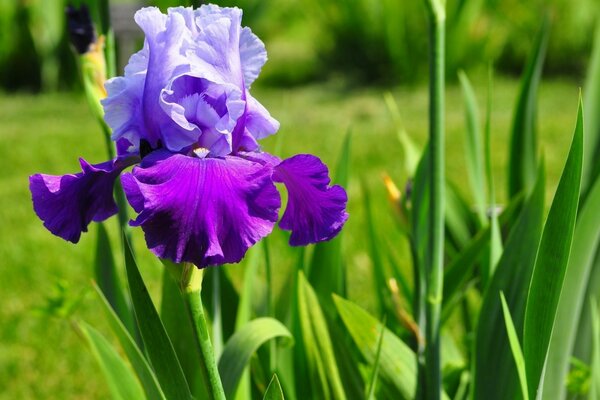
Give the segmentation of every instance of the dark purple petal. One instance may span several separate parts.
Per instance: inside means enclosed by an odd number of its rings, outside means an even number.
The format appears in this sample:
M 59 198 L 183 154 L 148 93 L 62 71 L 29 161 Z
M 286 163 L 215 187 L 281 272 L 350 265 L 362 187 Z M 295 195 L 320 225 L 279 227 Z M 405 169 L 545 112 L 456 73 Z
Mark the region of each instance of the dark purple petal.
M 73 243 L 78 243 L 82 231 L 86 233 L 88 224 L 93 220 L 97 222 L 102 221 L 118 212 L 113 196 L 113 186 L 116 178 L 124 168 L 131 164 L 129 159 L 119 159 L 94 165 L 90 164 L 83 159 L 79 159 L 83 172 L 60 176 L 36 174 L 29 177 L 34 209 L 39 218 L 44 222 L 44 226 L 54 234 Z
M 271 179 L 272 168 L 237 157 L 211 158 L 199 158 L 170 153 L 166 151 L 156 151 L 145 158 L 140 166 L 122 176 L 123 187 L 130 203 L 140 213 L 132 225 L 139 226 L 144 230 L 147 244 L 151 251 L 159 257 L 170 259 L 175 262 L 192 262 L 199 267 L 240 261 L 249 247 L 270 233 L 277 219 L 280 205 L 279 195 Z
M 288 193 L 288 203 L 284 214 L 280 222 L 280 228 L 291 231 L 290 244 L 296 246 L 328 240 L 334 237 L 341 229 L 348 217 L 346 210 L 347 196 L 345 190 L 338 185 L 329 186 L 330 180 L 327 167 L 317 157 L 305 154 L 300 154 L 285 160 L 274 168 L 273 181 L 285 183 Z

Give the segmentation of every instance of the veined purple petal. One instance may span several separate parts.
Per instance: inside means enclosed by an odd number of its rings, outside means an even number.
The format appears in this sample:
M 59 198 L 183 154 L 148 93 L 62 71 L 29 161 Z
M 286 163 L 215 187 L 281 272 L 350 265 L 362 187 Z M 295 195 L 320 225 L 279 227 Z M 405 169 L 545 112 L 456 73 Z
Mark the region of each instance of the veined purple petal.
M 302 154 L 286 159 L 274 168 L 273 181 L 285 183 L 288 193 L 288 201 L 286 209 L 279 225 L 283 230 L 291 230 L 290 245 L 296 246 L 328 240 L 334 237 L 341 229 L 348 217 L 346 210 L 347 196 L 345 191 L 340 185 L 329 186 L 330 180 L 327 167 L 315 155 Z
M 132 225 L 141 226 L 145 233 L 147 245 L 158 257 L 171 259 L 176 262 L 192 262 L 199 267 L 240 261 L 249 247 L 270 233 L 277 219 L 280 202 L 278 193 L 271 179 L 271 169 L 266 166 L 237 157 L 209 158 L 198 158 L 161 151 L 156 151 L 145 158 L 140 166 L 122 176 L 123 187 L 131 205 L 140 213 Z
M 82 232 L 86 232 L 89 224 L 92 220 L 97 222 L 102 221 L 118 212 L 113 196 L 113 186 L 116 178 L 124 168 L 131 164 L 131 158 L 108 161 L 100 164 L 92 165 L 80 158 L 82 172 L 74 174 L 60 176 L 36 174 L 29 177 L 34 209 L 39 218 L 44 222 L 44 226 L 54 234 L 73 243 L 77 243 Z

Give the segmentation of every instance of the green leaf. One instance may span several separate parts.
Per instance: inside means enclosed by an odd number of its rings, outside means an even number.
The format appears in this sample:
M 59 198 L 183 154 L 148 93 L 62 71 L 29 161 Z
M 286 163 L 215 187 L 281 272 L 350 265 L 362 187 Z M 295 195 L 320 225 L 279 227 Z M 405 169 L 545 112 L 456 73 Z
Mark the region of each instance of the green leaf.
M 177 268 L 170 260 L 160 260 L 165 267 L 163 272 L 161 294 L 160 317 L 169 338 L 172 344 L 185 376 L 187 382 L 194 397 L 198 400 L 207 398 L 208 394 L 202 376 L 199 372 L 201 367 L 200 363 L 202 359 L 197 347 L 191 344 L 195 343 L 195 334 L 184 302 L 178 284 L 169 271 L 169 268 Z
M 145 286 L 130 248 L 130 243 L 124 238 L 125 263 L 130 290 L 138 326 L 144 342 L 148 356 L 165 395 L 170 400 L 188 400 L 192 398 L 189 387 L 174 349 Z
M 263 397 L 263 400 L 284 400 L 283 391 L 276 374 L 274 374 L 267 388 Z
M 272 318 L 265 317 L 250 321 L 241 328 L 228 340 L 218 363 L 219 371 L 222 381 L 224 390 L 227 398 L 233 398 L 243 372 L 247 365 L 251 357 L 261 345 L 272 339 L 279 337 L 287 338 L 292 341 L 293 337 L 286 327 L 278 321 Z
M 571 253 L 554 325 L 557 328 L 553 330 L 548 355 L 548 360 L 544 375 L 544 384 L 543 393 L 545 399 L 564 399 L 565 389 L 564 383 L 568 373 L 571 357 L 578 333 L 578 322 L 582 313 L 589 314 L 584 306 L 587 295 L 586 289 L 588 284 L 600 242 L 600 179 L 597 179 L 579 212 L 575 229 Z
M 370 196 L 365 183 L 363 181 L 363 194 L 365 209 L 365 222 L 367 227 L 369 252 L 372 264 L 373 282 L 374 287 L 373 290 L 377 296 L 379 310 L 385 310 L 391 303 L 390 293 L 387 288 L 387 284 L 386 273 L 380 246 L 381 242 L 378 238 L 378 231 L 374 225 L 375 221 L 372 210 Z
M 137 333 L 135 327 L 135 322 L 133 312 L 127 300 L 117 272 L 109 237 L 106 229 L 104 223 L 97 223 L 97 233 L 96 252 L 94 266 L 94 273 L 97 284 L 109 303 L 131 335 L 137 338 Z
M 235 326 L 236 331 L 250 321 L 252 317 L 252 303 L 255 293 L 254 287 L 259 265 L 258 261 L 259 247 L 252 247 L 249 251 L 246 257 L 246 266 L 244 270 L 244 276 L 243 285 L 239 300 L 238 310 L 236 315 Z M 238 400 L 251 400 L 251 394 L 250 367 L 246 367 L 240 379 L 235 399 Z
M 506 336 L 498 334 L 506 329 L 502 316 L 499 292 L 503 291 L 512 315 L 517 334 L 522 332 L 525 308 L 531 274 L 534 266 L 537 249 L 541 234 L 544 214 L 545 179 L 544 168 L 540 168 L 537 182 L 530 196 L 525 203 L 507 239 L 505 247 L 494 274 L 484 294 L 478 320 L 475 340 L 474 359 L 472 368 L 473 394 L 475 399 L 500 400 L 519 398 L 518 377 L 514 362 L 510 352 L 510 345 Z
M 523 338 L 530 398 L 535 398 L 537 391 L 543 389 L 540 384 L 557 310 L 566 270 L 568 265 L 578 207 L 582 168 L 583 146 L 583 108 L 580 100 L 575 131 L 570 151 L 544 228 L 532 277 L 527 302 Z
M 351 302 L 334 295 L 334 302 L 341 318 L 353 339 L 356 346 L 369 365 L 374 366 L 377 358 L 377 351 L 379 340 L 382 330 L 384 331 L 379 364 L 381 377 L 387 384 L 393 386 L 402 399 L 413 399 L 416 387 L 417 364 L 414 352 L 394 334 L 386 328 L 375 318 L 358 306 Z
M 403 125 L 402 120 L 398 106 L 393 96 L 389 91 L 384 94 L 384 99 L 387 107 L 391 115 L 393 123 L 396 128 L 398 138 L 402 147 L 404 158 L 404 167 L 405 173 L 409 176 L 414 176 L 419 160 L 420 155 L 417 147 L 406 131 Z
M 379 336 L 377 348 L 377 352 L 375 358 L 374 365 L 371 373 L 371 377 L 367 394 L 367 400 L 375 400 L 375 391 L 377 379 L 379 372 L 381 356 L 381 351 L 383 343 L 383 339 L 385 331 L 385 326 L 386 322 L 385 317 L 381 323 L 381 332 Z
M 591 369 L 591 378 L 589 394 L 588 398 L 591 400 L 597 400 L 600 394 L 600 319 L 597 302 L 593 297 L 590 301 L 591 306 L 590 314 L 591 313 L 593 337 L 593 347 Z
M 486 179 L 488 186 L 488 202 L 491 214 L 489 223 L 491 231 L 490 244 L 490 248 L 486 276 L 491 277 L 494 272 L 502 253 L 502 239 L 496 206 L 496 200 L 495 187 L 492 169 L 491 129 L 492 102 L 493 84 L 493 69 L 490 63 L 488 71 L 488 89 L 485 127 L 484 142 L 485 149 L 484 153 L 485 161 Z
M 516 330 L 511 316 L 510 311 L 503 293 L 500 292 L 503 313 L 505 321 L 507 333 L 512 354 L 513 355 L 519 378 L 522 395 L 525 400 L 529 399 L 528 395 L 526 371 L 525 370 L 525 361 Z
M 462 296 L 464 289 L 471 280 L 475 278 L 474 273 L 476 264 L 482 257 L 486 248 L 491 241 L 490 237 L 492 230 L 492 226 L 487 226 L 479 231 L 471 240 L 469 244 L 451 261 L 445 269 L 444 278 L 443 315 L 449 316 L 452 307 L 451 305 L 456 303 L 457 298 Z M 502 213 L 499 218 L 499 224 L 506 228 L 508 223 L 513 220 L 514 216 L 521 207 L 523 200 L 523 196 L 516 196 Z
M 105 338 L 97 330 L 82 321 L 75 324 L 97 361 L 107 382 L 109 390 L 113 399 L 118 400 L 130 400 L 145 399 L 143 390 L 127 364 Z
M 585 125 L 584 148 L 584 159 L 582 177 L 582 193 L 587 193 L 589 189 L 598 178 L 600 171 L 600 116 L 595 111 L 586 116 Z M 584 103 L 589 110 L 600 110 L 600 19 L 597 23 L 592 53 L 588 69 L 584 91 L 585 99 Z
M 298 315 L 304 347 L 310 376 L 313 381 L 313 387 L 317 387 L 323 392 L 317 397 L 341 399 L 347 398 L 342 384 L 326 320 L 314 290 L 301 271 L 298 271 Z
M 332 308 L 330 293 L 337 293 L 341 295 L 345 295 L 345 278 L 343 264 L 342 243 L 343 233 L 329 241 L 319 243 L 315 245 L 308 277 L 325 308 Z M 348 185 L 349 172 L 350 164 L 350 152 L 351 136 L 349 131 L 345 138 L 342 149 L 339 156 L 334 183 L 346 188 Z
M 158 399 L 165 399 L 154 373 L 141 352 L 121 321 L 116 314 L 101 290 L 98 286 L 94 284 L 94 288 L 100 300 L 104 312 L 112 330 L 122 347 L 139 379 L 146 394 L 146 398 L 151 400 Z
M 485 169 L 484 166 L 483 151 L 482 147 L 478 106 L 474 91 L 470 82 L 464 71 L 460 71 L 458 75 L 462 88 L 466 113 L 465 117 L 467 138 L 466 143 L 466 161 L 467 171 L 478 217 L 483 226 L 486 222 L 486 194 L 484 174 Z
M 533 50 L 530 55 L 526 68 L 522 77 L 519 95 L 514 113 L 510 143 L 508 170 L 508 193 L 511 198 L 522 191 L 528 192 L 534 184 L 537 168 L 537 137 L 536 132 L 537 94 L 547 47 L 550 29 L 550 20 L 546 17 L 537 36 Z

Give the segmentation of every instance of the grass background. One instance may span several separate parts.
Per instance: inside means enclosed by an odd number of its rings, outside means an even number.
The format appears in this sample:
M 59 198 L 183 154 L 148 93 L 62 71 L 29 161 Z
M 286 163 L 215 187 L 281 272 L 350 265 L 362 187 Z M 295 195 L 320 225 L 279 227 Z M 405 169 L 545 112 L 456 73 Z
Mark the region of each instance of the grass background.
M 72 245 L 48 233 L 32 211 L 27 176 L 34 173 L 63 174 L 78 171 L 77 157 L 82 156 L 91 162 L 105 161 L 104 146 L 99 129 L 92 117 L 82 95 L 64 94 L 29 95 L 0 94 L 0 285 L 1 302 L 0 311 L 0 399 L 77 399 L 106 398 L 108 394 L 99 370 L 66 318 L 53 318 L 37 311 L 49 303 L 59 282 L 65 290 L 67 299 L 81 299 L 74 314 L 109 333 L 90 288 L 95 230 L 93 225 L 78 245 Z M 344 135 L 349 128 L 352 132 L 351 182 L 348 188 L 350 219 L 344 231 L 350 298 L 369 308 L 366 292 L 372 290 L 365 226 L 364 206 L 361 185 L 365 184 L 371 194 L 378 239 L 392 244 L 399 259 L 409 261 L 400 237 L 394 226 L 381 177 L 387 171 L 402 189 L 407 178 L 402 171 L 402 155 L 396 132 L 383 100 L 383 90 L 378 88 L 350 89 L 343 82 L 334 81 L 291 89 L 253 88 L 254 94 L 281 123 L 280 134 L 264 141 L 264 150 L 271 151 L 280 146 L 282 158 L 301 152 L 317 154 L 330 166 L 335 166 Z M 542 83 L 539 98 L 539 137 L 548 172 L 548 199 L 552 196 L 567 153 L 575 122 L 579 82 L 556 80 Z M 506 157 L 513 104 L 519 83 L 511 79 L 497 78 L 493 98 L 493 162 L 500 204 L 504 198 Z M 450 179 L 457 184 L 465 196 L 469 196 L 464 161 L 464 109 L 459 87 L 449 86 L 447 93 L 447 166 Z M 392 89 L 408 132 L 419 145 L 424 144 L 427 133 L 427 90 L 424 86 Z M 134 237 L 141 268 L 153 295 L 157 295 L 162 267 L 144 247 L 141 231 L 135 229 Z M 275 285 L 281 283 L 294 254 L 285 244 L 285 234 L 276 233 L 270 243 L 277 271 Z M 475 76 L 472 80 L 483 108 L 486 84 L 485 78 Z M 109 221 L 113 239 L 117 239 L 116 220 Z M 243 270 L 243 266 L 230 266 L 236 274 Z

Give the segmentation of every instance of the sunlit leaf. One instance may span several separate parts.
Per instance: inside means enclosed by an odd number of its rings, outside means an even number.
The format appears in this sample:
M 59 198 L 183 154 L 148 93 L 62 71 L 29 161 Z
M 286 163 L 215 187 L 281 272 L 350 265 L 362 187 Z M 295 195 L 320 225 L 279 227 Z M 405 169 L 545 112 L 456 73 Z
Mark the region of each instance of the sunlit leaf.
M 241 327 L 228 341 L 225 346 L 218 364 L 224 390 L 227 398 L 233 398 L 243 372 L 247 365 L 251 357 L 261 345 L 275 338 L 282 337 L 292 340 L 292 335 L 285 326 L 273 318 L 263 317 L 251 321 Z
M 545 363 L 564 279 L 569 260 L 578 207 L 582 167 L 583 145 L 583 108 L 580 100 L 575 131 L 571 147 L 544 229 L 538 251 L 527 300 L 523 337 L 523 346 L 527 368 L 528 386 L 531 398 L 536 397 L 537 392 L 543 390 L 540 384 Z
M 145 399 L 144 393 L 134 374 L 129 368 L 126 362 L 100 333 L 95 329 L 84 322 L 79 322 L 76 326 L 88 345 L 92 353 L 96 359 L 106 380 L 111 395 L 114 400 L 141 400 Z

